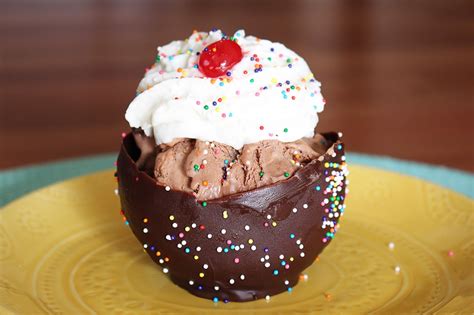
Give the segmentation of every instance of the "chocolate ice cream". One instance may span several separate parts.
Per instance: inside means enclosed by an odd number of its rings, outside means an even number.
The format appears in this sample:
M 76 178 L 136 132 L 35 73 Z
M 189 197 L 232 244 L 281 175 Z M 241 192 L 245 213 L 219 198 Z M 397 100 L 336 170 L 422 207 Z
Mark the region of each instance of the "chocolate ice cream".
M 265 140 L 252 144 L 244 145 L 241 150 L 237 150 L 228 145 L 215 142 L 210 142 L 193 139 L 179 139 L 169 144 L 155 147 L 153 139 L 145 136 L 142 132 L 134 131 L 136 142 L 141 151 L 138 167 L 147 172 L 154 176 L 157 182 L 172 189 L 193 193 L 198 200 L 209 200 L 219 198 L 227 195 L 250 190 L 289 178 L 297 170 L 326 152 L 328 144 L 325 138 L 318 134 L 311 138 L 304 138 L 300 140 L 286 143 L 275 140 Z

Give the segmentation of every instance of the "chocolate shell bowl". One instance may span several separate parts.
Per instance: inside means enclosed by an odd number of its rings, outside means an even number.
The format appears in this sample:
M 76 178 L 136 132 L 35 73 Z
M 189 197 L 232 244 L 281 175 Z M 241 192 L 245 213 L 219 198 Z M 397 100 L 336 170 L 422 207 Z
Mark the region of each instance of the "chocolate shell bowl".
M 252 190 L 206 201 L 200 201 L 190 194 L 159 185 L 155 180 L 135 165 L 141 153 L 131 133 L 124 138 L 118 159 L 117 172 L 122 210 L 133 232 L 154 262 L 158 264 L 174 283 L 195 295 L 216 301 L 251 301 L 291 290 L 297 283 L 301 272 L 313 263 L 317 257 L 333 238 L 338 226 L 338 220 L 343 213 L 346 183 L 346 168 L 343 143 L 337 133 L 325 133 L 324 137 L 328 140 L 329 146 L 326 153 L 301 168 L 291 177 L 282 181 Z

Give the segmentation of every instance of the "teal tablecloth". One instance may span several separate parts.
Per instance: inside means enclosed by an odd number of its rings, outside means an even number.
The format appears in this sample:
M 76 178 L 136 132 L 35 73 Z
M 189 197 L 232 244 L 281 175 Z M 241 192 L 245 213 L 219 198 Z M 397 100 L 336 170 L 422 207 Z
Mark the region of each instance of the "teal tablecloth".
M 115 168 L 114 163 L 116 158 L 116 154 L 105 154 L 62 161 L 15 169 L 0 171 L 0 207 L 15 199 L 27 193 L 44 186 L 73 177 L 101 170 Z M 373 156 L 355 153 L 347 153 L 347 160 L 350 168 L 350 164 L 357 164 L 392 171 L 409 175 L 429 181 L 468 196 L 474 199 L 474 176 L 470 173 L 448 168 L 378 156 Z

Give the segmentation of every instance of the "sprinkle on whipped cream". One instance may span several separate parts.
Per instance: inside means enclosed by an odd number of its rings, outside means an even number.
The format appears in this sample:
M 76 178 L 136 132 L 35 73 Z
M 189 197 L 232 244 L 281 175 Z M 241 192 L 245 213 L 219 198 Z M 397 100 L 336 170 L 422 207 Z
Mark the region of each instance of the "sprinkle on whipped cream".
M 206 46 L 227 37 L 219 30 L 208 32 L 195 32 L 183 41 L 174 41 L 165 46 L 159 47 L 156 61 L 146 72 L 137 89 L 137 96 L 130 104 L 125 116 L 131 127 L 143 129 L 146 135 L 154 137 L 157 144 L 168 143 L 177 138 L 191 138 L 206 141 L 216 141 L 239 149 L 244 145 L 264 140 L 275 139 L 285 142 L 295 141 L 303 137 L 312 137 L 318 121 L 318 113 L 324 109 L 325 102 L 320 89 L 321 84 L 315 79 L 306 62 L 294 52 L 282 44 L 246 35 L 243 30 L 238 30 L 230 39 L 235 41 L 242 49 L 243 59 L 219 78 L 207 78 L 198 68 L 200 54 Z

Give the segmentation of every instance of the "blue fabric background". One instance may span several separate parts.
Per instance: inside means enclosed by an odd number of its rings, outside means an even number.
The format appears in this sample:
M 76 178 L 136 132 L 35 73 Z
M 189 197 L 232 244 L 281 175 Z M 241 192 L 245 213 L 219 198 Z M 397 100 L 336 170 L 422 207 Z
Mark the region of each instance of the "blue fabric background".
M 114 163 L 116 158 L 116 154 L 106 154 L 80 158 L 2 171 L 0 171 L 0 207 L 15 199 L 27 193 L 44 186 L 73 177 L 101 170 L 115 168 Z M 347 159 L 348 165 L 357 164 L 391 171 L 405 174 L 429 181 L 467 196 L 474 199 L 474 175 L 469 173 L 453 169 L 437 166 L 395 159 L 391 158 L 354 153 L 347 153 Z

